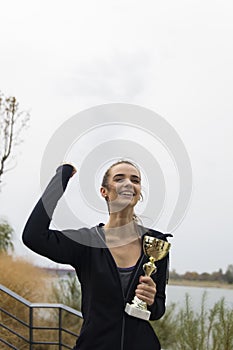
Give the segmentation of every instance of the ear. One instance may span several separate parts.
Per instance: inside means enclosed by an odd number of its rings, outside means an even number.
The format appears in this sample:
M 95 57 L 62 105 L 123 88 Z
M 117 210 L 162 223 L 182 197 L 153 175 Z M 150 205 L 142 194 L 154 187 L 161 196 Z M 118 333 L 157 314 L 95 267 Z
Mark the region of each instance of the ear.
M 100 190 L 101 196 L 105 198 L 105 200 L 108 196 L 108 191 L 105 187 L 101 187 Z

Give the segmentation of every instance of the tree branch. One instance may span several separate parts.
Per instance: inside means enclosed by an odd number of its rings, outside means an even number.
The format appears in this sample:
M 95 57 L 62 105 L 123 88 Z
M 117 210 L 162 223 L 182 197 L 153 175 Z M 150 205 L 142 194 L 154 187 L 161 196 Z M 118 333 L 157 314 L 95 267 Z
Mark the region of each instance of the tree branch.
M 24 111 L 18 112 L 19 105 L 15 97 L 6 97 L 0 92 L 0 153 L 0 184 L 3 175 L 6 171 L 6 164 L 10 159 L 13 154 L 14 148 L 20 143 L 21 139 L 20 137 L 23 131 L 27 128 L 30 116 L 29 112 Z

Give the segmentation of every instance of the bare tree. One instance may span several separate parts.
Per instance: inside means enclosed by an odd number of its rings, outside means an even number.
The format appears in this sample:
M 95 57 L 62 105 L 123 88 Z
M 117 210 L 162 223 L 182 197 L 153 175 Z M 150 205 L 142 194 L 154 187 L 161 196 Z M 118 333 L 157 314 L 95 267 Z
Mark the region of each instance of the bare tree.
M 22 142 L 22 132 L 28 125 L 29 120 L 30 116 L 28 111 L 19 111 L 19 104 L 15 97 L 11 96 L 6 98 L 5 95 L 0 92 L 0 186 L 1 184 L 3 174 L 7 171 L 11 169 L 7 168 L 7 163 L 9 164 L 10 159 L 12 159 L 13 153 L 14 148 Z

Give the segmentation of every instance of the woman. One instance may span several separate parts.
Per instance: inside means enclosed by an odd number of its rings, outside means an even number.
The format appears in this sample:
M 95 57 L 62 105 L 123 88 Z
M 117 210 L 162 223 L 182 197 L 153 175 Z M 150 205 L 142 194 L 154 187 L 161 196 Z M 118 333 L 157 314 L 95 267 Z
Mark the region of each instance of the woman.
M 151 276 L 144 276 L 143 265 L 149 259 L 143 254 L 142 245 L 142 239 L 144 234 L 166 240 L 166 235 L 154 230 L 144 228 L 137 224 L 134 208 L 140 199 L 141 193 L 141 175 L 139 170 L 133 163 L 126 161 L 121 161 L 112 165 L 105 173 L 100 191 L 107 204 L 110 218 L 106 224 L 100 224 L 95 227 L 61 231 L 49 229 L 51 217 L 58 201 L 65 190 L 70 178 L 75 174 L 76 170 L 72 165 L 66 164 L 59 167 L 33 211 L 28 220 L 23 233 L 23 243 L 35 252 L 49 258 L 55 262 L 69 264 L 74 267 L 81 285 L 82 295 L 82 311 L 84 322 L 74 350 L 157 350 L 161 349 L 159 341 L 149 322 L 129 315 L 124 311 L 126 303 L 131 303 L 135 295 L 141 300 L 147 303 L 148 309 L 151 313 L 151 321 L 161 318 L 165 311 L 165 293 L 168 257 L 157 262 L 157 273 Z

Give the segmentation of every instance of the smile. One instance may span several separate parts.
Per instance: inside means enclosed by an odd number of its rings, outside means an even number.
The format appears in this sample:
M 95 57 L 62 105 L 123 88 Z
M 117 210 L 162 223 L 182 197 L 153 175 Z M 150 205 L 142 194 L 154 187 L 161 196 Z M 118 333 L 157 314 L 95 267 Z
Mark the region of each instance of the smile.
M 124 192 L 120 192 L 119 195 L 128 196 L 133 197 L 131 196 L 135 196 L 135 193 L 128 191 L 122 191 Z

